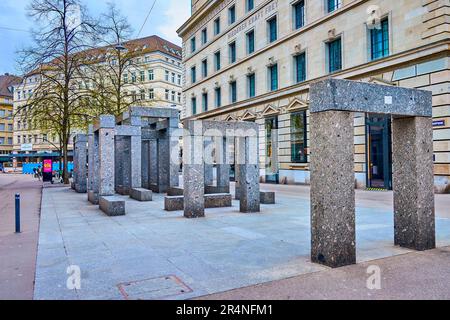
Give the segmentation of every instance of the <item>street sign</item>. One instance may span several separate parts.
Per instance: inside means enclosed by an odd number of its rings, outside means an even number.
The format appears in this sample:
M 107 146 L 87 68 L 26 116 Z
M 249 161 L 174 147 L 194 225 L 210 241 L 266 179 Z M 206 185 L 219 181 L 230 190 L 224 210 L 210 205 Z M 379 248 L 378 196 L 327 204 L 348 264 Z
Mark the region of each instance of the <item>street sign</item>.
M 33 151 L 33 144 L 21 144 L 21 151 Z

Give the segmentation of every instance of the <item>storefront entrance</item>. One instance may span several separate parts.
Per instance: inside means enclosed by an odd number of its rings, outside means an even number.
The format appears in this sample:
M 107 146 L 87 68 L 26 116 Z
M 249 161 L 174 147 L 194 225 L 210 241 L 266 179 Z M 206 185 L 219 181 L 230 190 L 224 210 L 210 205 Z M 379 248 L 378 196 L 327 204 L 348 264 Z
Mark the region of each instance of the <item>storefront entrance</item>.
M 265 181 L 267 183 L 279 183 L 279 176 L 278 153 L 278 117 L 270 117 L 265 120 L 266 151 L 265 158 L 265 170 L 266 174 Z
M 391 120 L 390 116 L 376 115 L 371 114 L 366 117 L 367 157 L 368 168 L 367 173 L 368 188 L 379 189 L 392 190 L 392 161 Z

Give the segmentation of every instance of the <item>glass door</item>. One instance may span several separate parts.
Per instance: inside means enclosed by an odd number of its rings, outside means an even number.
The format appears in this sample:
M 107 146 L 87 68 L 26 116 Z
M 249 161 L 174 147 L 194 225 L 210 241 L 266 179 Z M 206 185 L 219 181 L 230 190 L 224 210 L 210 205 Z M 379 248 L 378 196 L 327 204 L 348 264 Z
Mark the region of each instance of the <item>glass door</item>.
M 270 118 L 266 118 L 265 123 L 266 147 L 265 162 L 266 180 L 265 178 L 266 183 L 279 183 L 279 176 L 278 153 L 278 117 L 272 117 Z
M 369 188 L 392 190 L 392 149 L 391 145 L 392 141 L 391 136 L 391 117 L 382 115 L 369 115 L 366 119 L 367 141 L 367 164 L 368 162 L 367 179 Z

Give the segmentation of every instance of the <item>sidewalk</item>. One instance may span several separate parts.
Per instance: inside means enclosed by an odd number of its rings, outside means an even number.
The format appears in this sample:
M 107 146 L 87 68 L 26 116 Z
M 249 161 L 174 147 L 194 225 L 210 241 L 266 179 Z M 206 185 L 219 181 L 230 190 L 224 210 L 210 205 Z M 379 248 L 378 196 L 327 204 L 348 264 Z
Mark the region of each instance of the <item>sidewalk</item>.
M 211 295 L 198 298 L 198 300 L 321 300 L 386 300 L 450 300 L 450 246 L 424 252 L 414 252 L 336 269 L 332 269 L 285 279 Z M 366 286 L 367 280 L 371 274 L 367 274 L 368 266 L 376 266 L 380 268 L 381 274 L 381 290 L 369 290 Z
M 25 300 L 33 299 L 34 282 L 39 224 L 39 217 L 41 201 L 42 187 L 42 182 L 37 181 L 31 176 L 27 176 L 15 174 L 0 174 L 0 300 L 12 299 Z M 22 234 L 15 234 L 15 220 L 14 218 L 15 206 L 14 200 L 16 192 L 21 194 L 21 218 Z

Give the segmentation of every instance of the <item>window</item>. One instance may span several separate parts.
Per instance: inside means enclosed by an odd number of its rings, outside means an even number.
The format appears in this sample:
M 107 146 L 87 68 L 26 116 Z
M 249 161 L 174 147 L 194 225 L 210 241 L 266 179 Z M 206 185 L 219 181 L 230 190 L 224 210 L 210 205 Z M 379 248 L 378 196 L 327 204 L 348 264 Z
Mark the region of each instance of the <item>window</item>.
M 165 81 L 168 82 L 169 82 L 169 80 L 170 72 L 167 70 L 165 70 Z
M 207 93 L 203 93 L 202 96 L 202 106 L 203 112 L 209 111 L 208 110 L 208 95 Z
M 254 73 L 247 76 L 248 88 L 248 95 L 250 99 L 256 95 L 255 84 L 255 75 Z
M 341 1 L 343 0 L 326 0 L 327 4 L 327 12 L 330 13 L 336 10 L 341 7 Z
M 201 35 L 201 39 L 202 45 L 205 45 L 207 42 L 207 30 L 206 28 L 202 30 Z
M 229 54 L 230 64 L 236 62 L 236 42 L 231 42 L 233 43 L 229 44 Z
M 233 6 L 228 9 L 228 17 L 229 23 L 230 25 L 234 23 L 235 23 L 236 19 L 236 9 L 234 4 Z
M 174 102 L 175 102 L 176 98 L 176 93 L 177 92 L 173 91 L 171 93 L 171 101 Z
M 146 99 L 145 90 L 140 90 L 140 100 L 142 101 Z
M 145 72 L 144 71 L 140 71 L 140 81 L 143 82 L 145 81 Z
M 254 0 L 246 0 L 246 11 L 248 12 L 254 9 Z
M 0 118 L 1 118 L 5 117 L 6 113 L 5 110 L 0 110 Z
M 11 132 L 13 131 L 13 124 L 8 124 L 8 131 Z
M 247 54 L 252 54 L 255 50 L 255 34 L 254 30 L 252 30 L 246 34 L 247 44 Z
M 4 145 L 5 143 L 5 138 L 4 137 L 0 137 L 0 145 Z
M 128 82 L 128 74 L 124 74 L 123 77 L 123 81 L 126 85 Z
M 21 144 L 21 137 L 19 134 L 17 137 L 17 144 Z
M 202 77 L 205 78 L 208 76 L 208 70 L 207 66 L 208 67 L 207 61 L 206 59 L 202 61 Z
M 196 67 L 194 66 L 192 67 L 191 68 L 191 83 L 195 83 L 196 81 Z
M 196 38 L 194 37 L 192 38 L 191 39 L 191 53 L 194 53 L 196 50 Z
M 291 114 L 291 161 L 294 163 L 307 163 L 307 125 L 306 110 L 302 110 L 302 111 Z
M 215 71 L 217 71 L 221 69 L 221 55 L 220 51 L 219 51 L 214 54 L 214 59 Z
M 149 89 L 149 93 L 148 91 L 149 95 L 149 100 L 154 100 L 154 96 L 155 98 L 154 93 L 154 89 Z
M 132 100 L 134 103 L 137 99 L 137 95 L 136 91 L 132 91 Z
M 302 0 L 297 2 L 293 5 L 294 19 L 294 29 L 298 29 L 304 26 L 305 24 L 305 4 L 304 0 Z
M 328 50 L 328 72 L 331 73 L 338 71 L 342 69 L 342 53 L 341 38 L 339 38 L 327 44 Z
M 277 40 L 277 19 L 278 18 L 274 17 L 267 21 L 268 25 L 268 35 L 269 43 L 271 43 Z
M 135 83 L 137 81 L 136 74 L 135 72 L 132 72 L 131 76 L 132 74 L 132 83 Z M 90 85 L 87 84 L 86 86 L 88 87 Z
M 178 75 L 177 78 L 177 84 L 180 85 L 181 85 L 182 76 L 180 75 Z
M 385 57 L 389 55 L 389 27 L 388 18 L 381 21 L 380 29 L 375 28 L 370 30 L 371 44 L 371 59 L 373 60 Z
M 191 99 L 191 103 L 192 115 L 195 115 L 197 112 L 197 101 L 195 97 L 192 97 Z
M 13 143 L 13 138 L 12 137 L 8 137 L 8 145 L 12 145 Z
M 181 93 L 178 93 L 178 102 L 181 103 Z
M 0 131 L 5 131 L 5 124 L 4 123 L 0 123 Z
M 169 92 L 170 92 L 167 88 L 165 91 L 165 100 L 167 100 L 168 102 L 169 98 Z
M 274 65 L 269 67 L 269 89 L 270 91 L 274 91 L 278 89 L 278 65 L 276 64 Z
M 237 85 L 236 81 L 234 81 L 230 83 L 230 102 L 232 103 L 236 103 L 237 101 Z
M 306 55 L 305 53 L 301 53 L 301 54 L 294 56 L 295 75 L 295 79 L 296 83 L 302 82 L 306 80 Z
M 171 79 L 172 83 L 174 83 L 175 85 L 176 74 L 174 73 L 171 74 Z
M 219 34 L 221 30 L 220 25 L 220 18 L 218 18 L 214 20 L 214 35 L 218 35 Z
M 215 88 L 215 105 L 216 107 L 220 107 L 221 105 L 221 88 L 219 87 L 217 88 Z
M 154 79 L 154 71 L 155 70 L 152 69 L 148 70 L 148 77 L 149 81 L 153 81 Z

